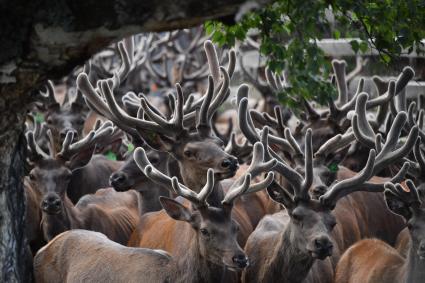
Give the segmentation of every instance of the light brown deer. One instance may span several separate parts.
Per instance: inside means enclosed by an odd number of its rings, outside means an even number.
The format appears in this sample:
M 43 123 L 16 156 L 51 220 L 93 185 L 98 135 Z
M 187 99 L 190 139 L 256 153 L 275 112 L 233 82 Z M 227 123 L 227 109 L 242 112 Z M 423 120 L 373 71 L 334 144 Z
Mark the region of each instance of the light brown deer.
M 108 240 L 101 235 L 92 232 L 72 231 L 61 234 L 45 247 L 39 251 L 34 260 L 34 271 L 37 282 L 78 282 L 87 280 L 91 282 L 101 282 L 105 280 L 117 282 L 221 282 L 227 268 L 234 270 L 240 270 L 248 266 L 248 259 L 236 241 L 238 226 L 237 222 L 231 217 L 234 200 L 243 194 L 265 189 L 273 179 L 273 173 L 268 173 L 266 179 L 257 184 L 251 184 L 251 177 L 249 173 L 237 180 L 223 199 L 219 207 L 208 204 L 208 197 L 216 187 L 213 169 L 208 170 L 207 181 L 204 187 L 197 193 L 180 184 L 175 177 L 170 179 L 145 161 L 144 173 L 155 181 L 163 184 L 191 203 L 191 208 L 187 207 L 175 200 L 164 197 L 159 198 L 164 210 L 175 223 L 181 223 L 184 228 L 180 231 L 178 244 L 185 247 L 185 252 L 178 257 L 171 256 L 163 251 L 141 248 L 130 248 L 119 245 Z M 135 160 L 145 159 L 146 155 L 141 148 L 135 151 Z M 167 233 L 166 229 L 159 233 Z
M 105 233 L 110 239 L 122 243 L 126 243 L 138 220 L 139 214 L 139 201 L 138 194 L 134 191 L 119 193 L 112 189 L 99 190 L 95 195 L 88 195 L 84 197 L 74 206 L 67 195 L 67 189 L 72 177 L 72 171 L 88 163 L 98 142 L 109 135 L 113 135 L 114 130 L 109 123 L 105 123 L 96 130 L 91 132 L 82 140 L 73 143 L 73 132 L 68 133 L 64 141 L 62 149 L 58 154 L 54 149 L 52 136 L 50 133 L 50 154 L 46 153 L 40 149 L 35 140 L 32 132 L 28 132 L 27 136 L 30 152 L 30 161 L 33 167 L 26 181 L 30 186 L 26 186 L 28 205 L 32 211 L 32 215 L 27 214 L 27 221 L 33 224 L 29 227 L 39 226 L 45 241 L 49 241 L 58 234 L 69 229 L 83 228 Z
M 409 228 L 409 234 L 411 242 L 407 258 L 402 257 L 395 249 L 384 242 L 374 239 L 369 239 L 359 242 L 354 245 L 343 254 L 337 268 L 335 282 L 363 282 L 367 283 L 374 282 L 395 282 L 399 283 L 406 282 L 410 283 L 423 282 L 425 275 L 425 218 L 424 220 L 425 211 L 421 206 L 421 202 L 416 188 L 412 181 L 408 180 L 406 183 L 408 190 L 399 184 L 385 183 L 385 199 L 389 209 L 393 212 L 404 217 Z

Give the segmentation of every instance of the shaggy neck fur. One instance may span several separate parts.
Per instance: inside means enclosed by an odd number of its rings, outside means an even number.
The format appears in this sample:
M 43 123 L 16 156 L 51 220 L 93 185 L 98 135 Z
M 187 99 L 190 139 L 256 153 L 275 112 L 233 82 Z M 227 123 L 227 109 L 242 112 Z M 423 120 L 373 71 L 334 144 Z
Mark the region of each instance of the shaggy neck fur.
M 399 282 L 413 283 L 422 282 L 425 278 L 425 260 L 421 260 L 417 252 L 419 249 L 419 243 L 415 242 L 416 241 L 411 240 L 411 246 L 409 252 L 408 258 L 406 260 L 406 264 L 405 268 L 402 269 L 405 270 L 404 276 L 404 280 Z
M 292 226 L 292 223 L 288 223 L 288 225 L 282 233 L 274 253 L 272 257 L 268 263 L 268 267 L 263 269 L 265 273 L 262 277 L 264 282 L 274 282 L 273 278 L 279 278 L 279 282 L 286 283 L 298 283 L 303 281 L 308 274 L 314 262 L 314 260 L 308 252 L 304 249 L 301 250 L 297 241 L 297 236 Z
M 65 231 L 72 229 L 78 228 L 81 224 L 79 219 L 78 212 L 70 200 L 66 195 L 64 201 L 61 212 L 55 215 L 49 214 L 42 212 L 42 217 L 41 224 L 43 232 L 44 237 L 46 241 L 49 241 L 57 235 Z
M 176 282 L 195 283 L 220 282 L 224 282 L 222 280 L 225 275 L 225 268 L 208 261 L 203 257 L 201 255 L 199 251 L 199 244 L 197 236 L 195 231 L 191 231 L 192 236 L 190 241 L 190 245 L 185 255 L 179 258 L 175 258 L 176 263 L 175 266 L 175 274 Z

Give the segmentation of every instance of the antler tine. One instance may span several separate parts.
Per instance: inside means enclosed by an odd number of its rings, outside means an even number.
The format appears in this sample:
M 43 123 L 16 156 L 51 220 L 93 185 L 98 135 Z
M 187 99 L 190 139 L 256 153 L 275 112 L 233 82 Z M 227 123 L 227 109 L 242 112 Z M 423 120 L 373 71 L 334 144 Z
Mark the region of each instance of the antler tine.
M 223 82 L 220 89 L 218 93 L 214 98 L 214 99 L 210 104 L 207 109 L 208 118 L 209 122 L 214 114 L 217 110 L 219 106 L 223 103 L 228 96 L 229 90 L 230 78 L 228 73 L 225 68 L 221 67 L 220 68 L 220 72 L 222 73 L 223 77 Z
M 120 106 L 116 103 L 115 98 L 107 82 L 108 81 L 101 81 L 100 83 L 103 95 L 105 96 L 107 103 L 109 107 L 109 111 L 113 114 L 114 118 L 120 122 L 119 125 L 122 124 L 139 129 L 149 130 L 163 134 L 167 134 L 168 133 L 167 129 L 156 123 L 151 121 L 148 121 L 136 118 L 130 116 L 122 110 Z M 142 97 L 141 102 L 141 106 L 145 113 L 149 111 L 148 115 L 153 121 L 152 117 L 155 115 L 150 116 L 149 114 L 154 113 L 148 106 L 145 100 Z M 155 113 L 156 117 L 161 117 Z
M 245 194 L 258 192 L 268 187 L 274 180 L 274 173 L 272 172 L 268 172 L 266 178 L 263 180 L 259 182 L 254 184 L 250 184 L 252 178 L 250 173 L 249 175 L 249 173 L 245 175 L 242 184 L 234 188 L 229 190 L 222 202 L 223 205 L 233 205 L 234 201 L 239 197 Z
M 408 108 L 407 117 L 408 115 L 408 125 L 410 128 L 414 126 L 416 123 L 414 116 L 414 112 L 416 112 L 416 102 L 412 101 L 414 102 L 411 102 Z
M 298 156 L 304 157 L 304 154 L 299 146 L 297 142 L 291 133 L 290 129 L 288 128 L 287 127 L 284 131 L 285 138 L 289 143 L 295 153 L 295 155 L 300 155 Z M 309 129 L 310 131 L 310 137 L 311 135 L 311 129 Z M 307 130 L 307 136 L 308 134 L 309 130 L 308 132 Z
M 174 100 L 170 100 L 176 104 L 174 108 L 174 114 L 171 120 L 167 120 L 163 118 L 163 116 L 156 113 L 158 110 L 154 111 L 149 106 L 145 98 L 141 98 L 141 106 L 144 112 L 154 123 L 157 132 L 170 136 L 175 135 L 179 133 L 184 130 L 183 123 L 183 110 L 184 100 L 182 90 L 179 84 L 176 84 L 176 88 L 177 98 L 175 103 Z M 143 122 L 148 123 L 151 121 L 142 120 L 138 119 Z
M 411 67 L 407 66 L 405 67 L 404 67 L 402 71 L 398 77 L 396 81 L 396 86 L 395 93 L 397 94 L 401 92 L 406 86 L 411 79 L 415 76 L 415 72 L 414 71 Z
M 134 57 L 133 54 L 134 50 L 134 46 L 133 37 L 128 37 L 130 38 L 125 39 L 122 41 L 118 42 L 118 48 L 121 58 L 122 61 L 122 65 L 119 71 L 114 73 L 113 80 L 112 89 L 114 89 L 123 81 L 124 81 L 131 69 Z
M 342 106 L 348 102 L 348 93 L 345 75 L 346 75 L 345 68 L 346 70 L 346 63 L 345 61 L 333 60 L 332 63 L 333 68 L 336 79 L 338 90 L 338 95 L 339 93 L 337 104 L 338 106 Z
M 103 139 L 107 136 L 112 135 L 114 131 L 114 129 L 111 122 L 105 122 L 100 128 L 95 131 L 92 130 L 87 136 L 80 140 L 72 144 L 74 137 L 74 132 L 67 132 L 66 136 L 62 145 L 62 150 L 58 154 L 59 157 L 68 160 L 77 153 L 83 150 L 95 147 L 98 142 Z
M 305 177 L 300 191 L 302 200 L 303 199 L 307 199 L 309 198 L 308 193 L 313 181 L 313 157 L 312 136 L 312 130 L 309 128 L 306 133 L 305 142 L 305 150 L 304 154 L 305 164 L 304 163 L 305 169 Z
M 210 70 L 210 72 L 213 78 L 215 84 L 217 85 L 219 82 L 220 77 L 219 62 L 216 50 L 214 46 L 210 40 L 206 40 L 204 44 L 204 47 L 206 54 Z
M 160 185 L 174 193 L 175 192 L 171 189 L 172 187 L 172 179 L 166 175 L 161 172 L 152 165 L 149 160 L 144 149 L 141 147 L 139 147 L 135 149 L 133 156 L 136 163 L 140 170 L 149 178 L 156 183 Z M 181 185 L 179 186 L 183 186 L 185 185 Z
M 377 156 L 374 171 L 375 174 L 390 164 L 402 158 L 411 152 L 414 146 L 419 135 L 419 131 L 417 126 L 412 127 L 407 138 L 405 143 L 399 148 L 395 149 L 402 129 L 402 125 L 406 122 L 406 112 L 400 112 L 397 116 L 389 133 L 386 141 L 381 151 Z
M 55 96 L 54 83 L 50 80 L 47 81 L 46 89 L 46 93 L 44 93 L 40 91 L 41 96 L 47 99 L 48 103 L 52 104 L 57 103 L 58 103 Z
M 356 59 L 356 65 L 354 69 L 348 74 L 346 76 L 346 82 L 348 82 L 350 81 L 360 73 L 365 65 L 367 64 L 368 60 L 369 59 L 362 60 L 364 59 L 360 56 L 357 56 Z
M 355 113 L 352 119 L 352 125 L 355 137 L 358 140 L 367 147 L 372 148 L 374 147 L 375 138 L 375 134 L 368 121 L 366 115 L 366 104 L 369 97 L 367 93 L 362 93 L 357 97 Z
M 425 175 L 425 158 L 422 152 L 421 147 L 421 138 L 418 138 L 414 148 L 414 156 L 419 165 L 420 170 L 422 175 Z
M 225 152 L 237 157 L 241 163 L 244 158 L 245 158 L 251 155 L 252 153 L 253 147 L 249 144 L 248 140 L 245 140 L 243 144 L 239 145 L 236 140 L 236 136 L 235 132 L 232 132 L 229 140 L 225 148 Z
M 357 174 L 353 177 L 339 182 L 331 186 L 331 188 L 323 195 L 320 198 L 321 203 L 331 207 L 335 207 L 337 200 L 357 190 L 358 190 L 359 186 L 368 180 L 373 176 L 373 171 L 375 160 L 376 155 L 375 150 L 371 149 L 369 155 L 367 162 L 364 168 Z
M 417 189 L 413 182 L 410 179 L 406 180 L 406 182 L 407 187 L 408 185 L 409 191 L 405 190 L 400 184 L 393 184 L 393 182 L 389 182 L 385 183 L 385 194 L 392 194 L 403 200 L 405 202 L 410 205 L 415 205 L 419 207 L 422 203 L 419 196 Z
M 276 78 L 272 71 L 267 67 L 265 69 L 265 74 L 268 85 L 275 91 L 278 91 L 279 89 L 278 84 L 277 86 Z
M 204 95 L 205 97 L 199 111 L 199 119 L 198 119 L 196 127 L 197 127 L 198 131 L 202 131 L 207 130 L 208 132 L 210 128 L 208 114 L 208 108 L 211 102 L 213 97 L 214 87 L 214 80 L 212 76 L 208 76 L 208 86 L 207 93 Z
M 51 157 L 55 157 L 57 153 L 54 140 L 53 135 L 50 129 L 47 129 L 47 133 L 46 131 L 49 140 L 48 144 L 49 154 Z
M 265 160 L 269 160 L 274 157 L 277 162 L 273 169 L 280 174 L 285 177 L 294 189 L 294 194 L 298 196 L 303 196 L 300 193 L 301 188 L 304 181 L 303 177 L 295 170 L 289 166 L 274 152 L 269 148 L 268 144 L 268 140 L 270 136 L 268 127 L 264 127 L 261 134 L 261 141 L 263 145 L 264 149 L 264 154 Z M 278 185 L 278 187 L 282 187 Z
M 35 139 L 33 131 L 28 131 L 26 135 L 28 145 L 31 155 L 30 159 L 34 161 L 34 160 L 41 159 L 48 159 L 51 157 L 43 151 L 38 145 Z
M 276 165 L 277 161 L 273 158 L 267 161 L 265 161 L 264 148 L 262 142 L 258 142 L 254 144 L 253 151 L 253 155 L 251 163 L 244 175 L 246 174 L 251 174 L 251 177 L 254 178 L 263 172 L 269 171 Z M 232 186 L 232 188 L 236 185 L 240 184 L 240 183 L 244 177 L 245 176 L 242 176 L 236 180 Z
M 385 104 L 391 101 L 395 96 L 397 94 L 396 89 L 397 82 L 393 80 L 391 80 L 388 85 L 388 90 L 384 94 L 380 95 L 377 97 L 368 101 L 367 100 L 366 108 L 369 109 Z
M 172 178 L 172 186 L 176 193 L 182 197 L 188 200 L 197 207 L 208 206 L 207 199 L 213 190 L 215 185 L 214 176 L 214 171 L 210 168 L 207 173 L 207 182 L 200 192 L 197 194 L 193 191 L 187 188 L 178 182 L 177 178 L 175 177 Z
M 338 150 L 343 148 L 347 146 L 352 143 L 355 139 L 355 136 L 353 132 L 351 126 L 343 135 L 339 134 L 338 134 L 324 143 L 316 152 L 315 155 L 317 157 L 324 157 L 328 155 L 329 153 L 338 151 Z

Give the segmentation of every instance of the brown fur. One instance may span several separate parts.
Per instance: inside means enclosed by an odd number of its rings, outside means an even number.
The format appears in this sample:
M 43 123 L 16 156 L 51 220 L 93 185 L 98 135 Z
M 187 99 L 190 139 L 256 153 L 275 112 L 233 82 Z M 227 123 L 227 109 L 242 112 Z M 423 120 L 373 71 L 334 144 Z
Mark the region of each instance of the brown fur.
M 379 240 L 373 239 L 366 239 L 357 243 L 348 249 L 341 258 L 336 271 L 335 282 L 342 283 L 355 283 L 359 282 L 370 283 L 379 283 L 383 282 L 388 283 L 396 283 L 405 282 L 401 280 L 402 276 L 398 267 L 403 266 L 405 260 L 397 252 L 396 250 L 387 244 Z

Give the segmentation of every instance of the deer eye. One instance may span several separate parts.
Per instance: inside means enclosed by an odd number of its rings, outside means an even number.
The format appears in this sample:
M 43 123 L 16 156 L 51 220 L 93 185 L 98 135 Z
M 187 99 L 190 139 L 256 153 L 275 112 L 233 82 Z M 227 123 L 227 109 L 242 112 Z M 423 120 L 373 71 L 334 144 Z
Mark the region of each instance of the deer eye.
M 30 180 L 34 181 L 36 179 L 34 174 L 30 173 L 29 176 Z
M 208 235 L 209 237 L 209 233 L 207 229 L 203 228 L 201 228 L 200 231 L 202 235 L 207 237 Z
M 51 118 L 48 118 L 47 120 L 47 124 L 52 124 L 53 122 Z
M 297 213 L 292 213 L 292 219 L 296 222 L 300 222 L 302 219 L 302 215 L 301 215 Z
M 188 157 L 192 157 L 192 152 L 188 150 L 185 150 L 184 153 L 185 156 Z

